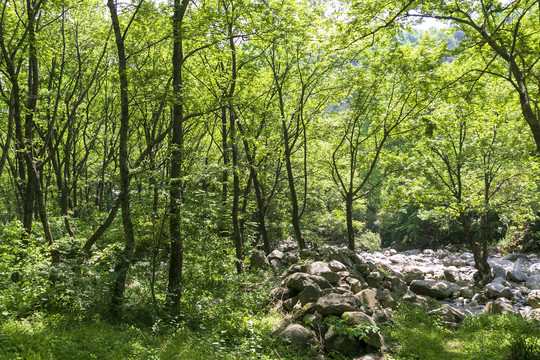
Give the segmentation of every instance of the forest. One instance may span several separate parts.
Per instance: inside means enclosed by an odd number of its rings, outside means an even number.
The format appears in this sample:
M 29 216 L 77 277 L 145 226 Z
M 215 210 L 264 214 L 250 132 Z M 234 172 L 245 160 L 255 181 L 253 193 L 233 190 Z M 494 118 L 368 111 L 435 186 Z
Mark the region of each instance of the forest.
M 338 351 L 328 353 L 314 346 L 309 353 L 281 343 L 275 331 L 287 318 L 270 296 L 285 268 L 258 269 L 254 261 L 286 247 L 299 254 L 298 264 L 312 264 L 303 255 L 330 247 L 354 252 L 421 249 L 463 249 L 473 254 L 476 286 L 480 289 L 494 279 L 489 251 L 526 253 L 533 261 L 540 248 L 539 156 L 540 152 L 540 2 L 536 0 L 408 0 L 366 1 L 338 0 L 153 0 L 3 0 L 0 21 L 0 359 L 351 359 Z M 451 346 L 466 349 L 447 359 L 540 359 L 539 327 L 516 316 L 470 317 L 460 329 L 449 330 L 423 312 L 397 302 L 394 321 L 379 330 L 398 345 L 380 359 L 440 359 Z M 416 353 L 406 345 L 406 330 L 427 326 L 416 346 L 427 350 Z M 341 330 L 355 337 L 358 327 Z M 520 344 L 508 338 L 521 332 Z M 340 322 L 327 325 L 334 330 L 344 325 Z M 440 341 L 452 337 L 454 345 Z

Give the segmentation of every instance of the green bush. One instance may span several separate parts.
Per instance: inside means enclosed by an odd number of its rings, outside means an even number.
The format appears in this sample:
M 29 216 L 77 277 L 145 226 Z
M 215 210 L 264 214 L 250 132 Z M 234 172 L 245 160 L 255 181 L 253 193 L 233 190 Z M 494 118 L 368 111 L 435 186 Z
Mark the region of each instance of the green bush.
M 362 234 L 358 237 L 356 239 L 356 247 L 359 248 L 365 248 L 371 251 L 376 251 L 381 249 L 381 238 L 379 234 L 378 233 L 374 233 L 368 230 Z

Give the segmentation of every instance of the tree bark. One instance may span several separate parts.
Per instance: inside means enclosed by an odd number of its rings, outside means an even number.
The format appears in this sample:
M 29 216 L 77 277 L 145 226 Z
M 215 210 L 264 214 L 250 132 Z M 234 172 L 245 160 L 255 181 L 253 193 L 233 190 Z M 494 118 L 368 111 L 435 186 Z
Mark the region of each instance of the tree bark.
M 121 315 L 121 307 L 123 303 L 128 270 L 129 270 L 133 257 L 135 245 L 134 235 L 130 209 L 130 194 L 129 192 L 130 182 L 128 156 L 129 124 L 129 108 L 127 66 L 124 43 L 124 36 L 121 32 L 116 7 L 114 0 L 108 0 L 107 5 L 110 11 L 113 29 L 114 31 L 118 55 L 118 68 L 120 83 L 121 113 L 120 120 L 119 169 L 120 167 L 120 190 L 119 199 L 122 212 L 122 221 L 125 234 L 125 244 L 124 249 L 119 261 L 115 267 L 115 271 L 116 277 L 112 288 L 111 309 L 111 314 L 114 319 L 118 319 Z
M 459 216 L 460 223 L 464 232 L 466 240 L 470 245 L 473 252 L 474 259 L 475 263 L 475 267 L 478 271 L 478 282 L 483 284 L 488 282 L 491 278 L 490 272 L 490 267 L 487 261 L 487 243 L 478 243 L 475 238 L 471 228 L 471 221 L 470 216 L 462 212 L 461 212 Z
M 182 187 L 182 171 L 184 158 L 184 138 L 183 99 L 182 92 L 183 80 L 182 76 L 183 58 L 183 35 L 182 31 L 183 19 L 189 4 L 189 0 L 174 0 L 173 29 L 173 56 L 172 60 L 173 70 L 173 78 L 172 83 L 175 100 L 173 107 L 172 131 L 171 144 L 172 149 L 170 174 L 171 178 L 170 185 L 170 200 L 169 204 L 170 218 L 169 222 L 171 251 L 170 256 L 168 291 L 167 301 L 170 311 L 174 314 L 178 309 L 181 297 L 181 288 L 182 280 L 184 248 L 181 227 L 181 219 L 180 208 L 183 200 Z

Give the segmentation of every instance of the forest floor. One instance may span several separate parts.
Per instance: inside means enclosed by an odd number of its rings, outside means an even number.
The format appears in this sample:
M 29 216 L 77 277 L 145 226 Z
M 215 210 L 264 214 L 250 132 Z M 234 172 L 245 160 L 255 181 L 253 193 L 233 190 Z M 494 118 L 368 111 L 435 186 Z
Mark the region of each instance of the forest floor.
M 361 358 L 332 354 L 325 357 L 319 347 L 299 353 L 275 340 L 275 331 L 287 317 L 271 304 L 270 288 L 278 280 L 270 275 L 264 281 L 257 272 L 233 276 L 223 282 L 203 284 L 197 293 L 186 293 L 179 316 L 173 319 L 158 316 L 159 311 L 146 304 L 131 302 L 126 311 L 131 320 L 115 325 L 97 311 L 87 313 L 49 310 L 37 310 L 25 316 L 14 316 L 6 312 L 0 314 L 0 359 L 50 359 L 67 360 L 88 359 L 111 360 L 122 359 L 161 360 L 178 359 L 193 360 L 234 359 L 257 360 L 316 360 L 329 359 L 340 360 Z M 406 303 L 399 303 L 393 310 L 393 323 L 379 329 L 390 342 L 389 352 L 382 355 L 381 359 L 395 360 L 402 359 L 438 360 L 442 359 L 473 360 L 540 360 L 540 323 L 532 323 L 511 315 L 468 317 L 458 329 L 447 329 L 436 316 L 428 316 L 425 310 Z

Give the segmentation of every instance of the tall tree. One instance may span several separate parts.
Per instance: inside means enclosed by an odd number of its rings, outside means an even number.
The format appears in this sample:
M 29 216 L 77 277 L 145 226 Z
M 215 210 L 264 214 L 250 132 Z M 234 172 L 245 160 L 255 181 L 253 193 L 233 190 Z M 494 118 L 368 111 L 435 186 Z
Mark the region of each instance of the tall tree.
M 540 35 L 537 30 L 540 26 L 540 2 L 536 0 L 488 1 L 479 1 L 459 0 L 450 2 L 427 1 L 411 4 L 409 8 L 419 10 L 404 14 L 410 18 L 431 18 L 447 21 L 465 31 L 466 36 L 461 45 L 460 49 L 465 57 L 474 57 L 478 62 L 474 63 L 467 69 L 465 74 L 470 74 L 472 86 L 470 90 L 472 92 L 480 77 L 486 75 L 493 76 L 506 80 L 511 86 L 519 97 L 521 113 L 529 128 L 537 148 L 537 153 L 540 153 L 540 112 L 539 108 L 540 94 L 540 47 Z
M 123 301 L 128 271 L 132 261 L 135 247 L 135 238 L 131 216 L 130 201 L 130 173 L 129 165 L 128 148 L 130 121 L 129 100 L 128 94 L 129 88 L 127 62 L 125 50 L 125 40 L 129 26 L 129 24 L 122 33 L 117 12 L 117 6 L 114 0 L 108 0 L 107 5 L 109 9 L 111 17 L 112 25 L 114 31 L 118 58 L 118 71 L 120 82 L 120 98 L 121 102 L 120 123 L 119 159 L 120 175 L 120 192 L 119 196 L 120 206 L 122 210 L 122 221 L 125 234 L 125 244 L 123 252 L 115 268 L 116 277 L 113 285 L 111 303 L 111 312 L 113 317 L 118 318 L 121 314 L 121 306 Z M 138 10 L 144 1 L 140 0 L 131 18 L 135 17 Z
M 168 286 L 169 304 L 173 311 L 178 308 L 181 296 L 181 291 L 183 260 L 184 251 L 181 227 L 180 210 L 183 201 L 182 194 L 182 174 L 184 150 L 184 123 L 183 84 L 182 69 L 184 65 L 184 57 L 183 42 L 184 38 L 183 29 L 183 23 L 186 12 L 189 5 L 189 0 L 174 0 L 174 12 L 172 20 L 173 32 L 173 55 L 172 59 L 173 71 L 173 79 L 172 83 L 174 95 L 171 144 L 172 149 L 171 160 L 170 180 L 171 192 L 169 205 L 170 217 L 169 221 L 171 250 L 169 269 L 169 282 Z

